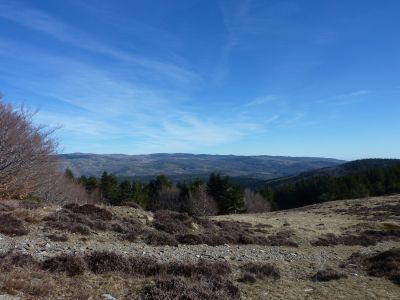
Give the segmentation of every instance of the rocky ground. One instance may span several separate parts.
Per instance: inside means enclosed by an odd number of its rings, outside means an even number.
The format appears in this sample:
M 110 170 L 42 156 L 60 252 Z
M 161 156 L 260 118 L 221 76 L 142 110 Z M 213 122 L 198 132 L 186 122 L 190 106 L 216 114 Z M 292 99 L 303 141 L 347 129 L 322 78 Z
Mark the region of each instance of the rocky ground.
M 216 293 L 211 299 L 400 299 L 400 262 L 398 257 L 390 257 L 390 274 L 371 270 L 372 258 L 391 249 L 400 248 L 400 195 L 393 196 L 333 202 L 285 211 L 257 214 L 218 216 L 205 220 L 172 214 L 157 215 L 130 207 L 104 207 L 98 211 L 90 206 L 84 209 L 77 206 L 66 208 L 55 206 L 45 206 L 19 201 L 0 201 L 0 252 L 4 254 L 0 259 L 0 299 L 158 299 L 156 292 L 143 293 L 144 288 L 157 286 L 160 280 L 158 275 L 114 269 L 97 272 L 89 266 L 81 272 L 71 275 L 64 268 L 51 269 L 44 267 L 50 259 L 67 255 L 71 257 L 83 257 L 103 251 L 125 257 L 134 257 L 138 259 L 150 259 L 160 266 L 168 266 L 176 262 L 195 265 L 200 261 L 221 262 L 231 267 L 231 271 L 218 274 L 218 280 L 229 280 L 229 292 Z M 245 271 L 251 262 L 258 266 L 267 265 L 275 271 L 264 272 L 262 276 L 254 270 Z M 6 258 L 28 254 L 35 260 L 34 266 Z M 329 270 L 334 276 L 327 281 L 321 276 L 312 278 L 320 270 Z M 185 281 L 188 276 L 167 270 L 162 272 Z M 348 260 L 354 252 L 364 260 Z M 225 287 L 219 281 L 211 285 L 216 289 Z M 165 298 L 178 299 L 176 295 L 166 293 Z M 13 261 L 8 266 L 4 266 L 6 261 Z M 206 295 L 198 299 L 208 299 Z

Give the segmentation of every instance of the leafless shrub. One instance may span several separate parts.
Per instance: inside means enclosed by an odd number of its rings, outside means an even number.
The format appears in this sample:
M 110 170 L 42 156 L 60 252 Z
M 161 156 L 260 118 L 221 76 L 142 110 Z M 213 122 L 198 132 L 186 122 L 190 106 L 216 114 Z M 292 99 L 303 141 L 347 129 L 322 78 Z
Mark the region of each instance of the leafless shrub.
M 96 274 L 99 274 L 113 272 L 121 272 L 126 273 L 130 271 L 128 260 L 121 255 L 112 252 L 104 251 L 96 251 L 85 256 L 85 260 L 90 271 Z
M 19 236 L 28 234 L 29 232 L 24 226 L 22 221 L 14 216 L 10 213 L 5 213 L 7 214 L 0 214 L 0 232 L 6 235 L 11 236 Z
M 204 244 L 205 242 L 204 236 L 199 234 L 188 234 L 184 235 L 181 235 L 177 237 L 177 241 L 181 244 L 196 245 Z
M 219 275 L 226 275 L 232 272 L 232 271 L 228 263 L 224 262 L 212 262 L 204 260 L 200 260 L 197 264 L 191 263 L 182 263 L 174 262 L 165 264 L 161 266 L 161 270 L 165 273 L 170 275 L 179 276 L 189 277 L 198 276 L 204 276 L 211 277 Z
M 201 217 L 195 217 L 194 219 L 196 223 L 205 229 L 209 230 L 210 229 L 216 229 L 216 227 L 215 222 L 207 218 Z
M 44 218 L 47 225 L 63 230 L 68 230 L 73 233 L 90 234 L 90 229 L 97 230 L 106 230 L 109 228 L 109 224 L 103 220 L 109 220 L 112 218 L 112 214 L 108 210 L 98 207 L 89 204 L 80 206 L 76 204 L 69 204 L 59 211 Z
M 210 246 L 214 246 L 223 245 L 229 243 L 229 241 L 224 237 L 219 235 L 215 232 L 204 232 L 206 233 L 196 234 L 191 234 L 181 235 L 177 236 L 177 239 L 180 244 L 196 245 L 205 244 Z
M 348 259 L 339 265 L 342 268 L 352 268 L 363 269 L 371 276 L 381 277 L 385 277 L 397 284 L 400 284 L 400 248 L 395 248 L 376 254 L 371 255 L 363 254 L 359 252 L 352 253 Z
M 158 278 L 153 286 L 149 286 L 144 289 L 139 299 L 147 300 L 170 299 L 195 299 L 204 300 L 213 299 L 218 300 L 233 299 L 240 299 L 240 289 L 230 281 L 221 277 L 217 277 L 205 278 L 206 277 L 194 278 L 191 277 L 187 278 L 165 276 Z
M 137 232 L 132 231 L 132 232 L 127 233 L 124 237 L 124 241 L 125 240 L 132 242 L 136 242 L 138 238 L 138 236 L 139 236 Z
M 51 235 L 47 235 L 47 239 L 48 237 L 51 241 L 60 242 L 67 242 L 69 239 L 67 235 L 65 234 L 49 234 Z
M 65 272 L 68 276 L 72 276 L 79 275 L 84 273 L 86 269 L 86 265 L 85 260 L 81 257 L 77 255 L 68 255 L 62 254 L 64 255 L 57 256 L 43 261 L 42 265 L 42 269 L 51 272 Z
M 347 275 L 341 272 L 338 272 L 338 271 L 331 268 L 325 268 L 327 269 L 320 270 L 314 275 L 311 278 L 312 281 L 321 282 L 331 281 L 334 280 L 338 280 L 342 278 L 347 278 Z
M 279 269 L 275 266 L 271 264 L 264 263 L 248 263 L 242 266 L 241 265 L 241 270 L 244 276 L 246 274 L 250 274 L 252 275 L 256 278 L 261 280 L 268 279 L 276 280 L 280 278 L 280 273 Z M 242 277 L 242 280 L 246 280 L 246 279 Z
M 16 267 L 27 267 L 34 268 L 39 266 L 39 262 L 30 254 L 12 250 L 0 255 L 0 268 L 4 271 L 10 271 Z
M 347 260 L 339 265 L 340 268 L 352 267 L 353 268 L 358 267 L 362 267 L 362 266 L 365 262 L 365 258 L 366 260 L 367 256 L 362 254 L 359 252 L 354 252 L 356 253 L 352 253 L 347 259 Z
M 34 191 L 33 195 L 41 199 L 45 202 L 54 203 L 65 203 L 69 202 L 82 203 L 92 202 L 93 200 L 86 191 L 85 188 L 56 170 L 48 170 L 49 173 L 44 175 L 40 179 L 40 183 Z
M 173 211 L 165 210 L 160 210 L 155 212 L 154 217 L 154 221 L 153 225 L 156 229 L 172 234 L 184 234 L 190 232 L 192 228 L 192 224 L 195 222 L 192 217 L 185 213 L 178 213 Z
M 158 275 L 161 271 L 161 267 L 160 265 L 155 259 L 147 257 L 130 257 L 128 261 L 129 268 L 131 273 L 134 274 L 138 274 L 146 276 L 153 276 Z
M 143 225 L 139 220 L 133 218 L 125 219 L 114 219 L 112 214 L 109 210 L 90 204 L 81 205 L 75 204 L 67 204 L 58 212 L 48 215 L 44 219 L 47 225 L 61 230 L 67 230 L 73 233 L 78 233 L 88 235 L 93 231 L 104 231 L 109 230 L 124 234 L 132 234 L 141 232 Z
M 122 233 L 127 234 L 131 233 L 134 234 L 139 234 L 141 231 L 143 226 L 139 221 L 138 223 L 126 221 L 116 221 L 108 225 L 110 230 L 118 233 Z
M 174 236 L 165 232 L 153 230 L 145 230 L 143 233 L 142 238 L 147 244 L 157 246 L 167 245 L 172 246 L 176 246 L 177 242 Z
M 268 236 L 267 239 L 266 245 L 273 246 L 281 246 L 294 247 L 298 247 L 298 245 L 295 241 L 291 240 L 292 234 L 292 232 L 290 231 L 283 231 L 276 233 L 276 235 Z
M 229 244 L 229 242 L 226 238 L 225 236 L 222 236 L 215 232 L 211 232 L 213 233 L 205 233 L 201 234 L 202 239 L 204 244 L 211 246 L 217 246 L 222 245 Z
M 214 240 L 220 242 L 224 244 L 253 244 L 271 246 L 277 246 L 298 247 L 298 245 L 292 238 L 293 233 L 290 231 L 285 231 L 279 232 L 274 235 L 265 236 L 257 234 L 257 230 L 254 229 L 250 223 L 230 221 L 220 221 L 215 224 L 220 228 L 214 231 L 210 231 L 206 234 L 212 240 L 212 235 L 214 235 Z
M 253 227 L 258 228 L 272 228 L 273 226 L 269 224 L 257 223 L 259 224 L 257 224 Z
M 183 234 L 176 234 L 177 241 L 181 244 L 189 244 L 191 245 L 206 244 L 211 246 L 215 246 L 227 244 L 253 244 L 271 246 L 277 246 L 298 247 L 298 244 L 292 240 L 293 232 L 288 230 L 279 232 L 274 235 L 265 236 L 256 233 L 260 231 L 252 227 L 251 223 L 232 221 L 211 221 L 198 218 L 190 219 L 184 219 L 188 217 L 180 214 L 180 217 L 184 220 L 183 224 L 169 219 L 163 223 L 166 229 L 173 233 L 184 232 Z M 204 228 L 200 228 L 200 233 L 190 233 L 192 230 L 189 224 L 204 225 L 208 227 Z M 176 224 L 169 227 L 166 224 L 174 223 Z
M 368 258 L 364 260 L 368 275 L 379 277 L 386 277 L 394 283 L 400 285 L 400 248 L 395 248 L 383 252 Z
M 108 210 L 97 206 L 92 204 L 88 204 L 80 205 L 75 203 L 71 203 L 64 206 L 65 209 L 68 209 L 73 212 L 78 214 L 87 215 L 91 217 L 92 219 L 99 220 L 107 221 L 112 220 L 112 213 Z
M 256 277 L 252 274 L 250 273 L 244 273 L 237 281 L 244 283 L 247 283 L 252 284 L 256 282 L 257 281 Z
M 90 235 L 91 232 L 89 227 L 85 225 L 81 224 L 75 224 L 68 228 L 70 232 L 85 235 Z

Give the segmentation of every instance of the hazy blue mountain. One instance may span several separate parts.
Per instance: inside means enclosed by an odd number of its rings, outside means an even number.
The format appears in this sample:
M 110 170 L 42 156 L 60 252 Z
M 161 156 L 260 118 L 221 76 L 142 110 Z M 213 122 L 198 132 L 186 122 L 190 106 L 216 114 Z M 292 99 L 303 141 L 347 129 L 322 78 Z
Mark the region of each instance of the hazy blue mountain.
M 102 155 L 94 154 L 74 153 L 60 155 L 62 162 L 61 168 L 65 169 L 68 167 L 78 176 L 84 175 L 88 176 L 93 175 L 98 177 L 105 171 L 113 173 L 120 177 L 140 178 L 145 179 L 161 174 L 164 174 L 176 179 L 182 179 L 207 176 L 212 172 L 217 172 L 234 177 L 243 178 L 251 178 L 263 180 L 280 177 L 321 168 L 335 166 L 345 162 L 341 160 L 326 158 L 300 157 L 268 156 L 250 156 L 191 154 L 165 154 L 131 155 L 116 154 Z

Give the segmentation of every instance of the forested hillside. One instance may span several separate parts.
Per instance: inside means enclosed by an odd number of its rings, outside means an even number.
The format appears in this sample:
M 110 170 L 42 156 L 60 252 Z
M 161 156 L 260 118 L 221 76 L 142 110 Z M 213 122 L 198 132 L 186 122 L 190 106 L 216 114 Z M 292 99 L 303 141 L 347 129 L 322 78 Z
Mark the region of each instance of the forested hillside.
M 276 208 L 285 209 L 303 206 L 328 201 L 344 199 L 350 199 L 384 195 L 400 192 L 400 160 L 372 159 L 374 160 L 361 160 L 348 163 L 337 168 L 333 168 L 327 172 L 327 170 L 312 172 L 284 180 L 271 182 L 263 188 L 262 194 L 272 202 Z

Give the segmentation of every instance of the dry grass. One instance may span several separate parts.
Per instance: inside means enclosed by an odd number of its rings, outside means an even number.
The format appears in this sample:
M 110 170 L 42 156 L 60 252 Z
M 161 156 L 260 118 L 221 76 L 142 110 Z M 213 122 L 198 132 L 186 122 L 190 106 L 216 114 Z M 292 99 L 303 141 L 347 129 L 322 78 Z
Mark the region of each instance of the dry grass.
M 314 246 L 329 246 L 340 245 L 353 246 L 357 245 L 364 246 L 369 246 L 374 245 L 379 242 L 387 241 L 392 240 L 400 240 L 400 231 L 394 230 L 367 230 L 357 234 L 346 233 L 339 236 L 332 234 L 327 234 L 318 238 L 310 243 Z
M 31 299 L 36 299 L 46 297 L 53 291 L 55 287 L 55 283 L 53 279 L 47 274 L 41 271 L 37 271 L 31 270 L 30 272 L 26 272 L 26 270 L 17 268 L 10 272 L 6 274 L 6 277 L 2 281 L 1 290 L 11 295 L 29 295 Z M 24 297 L 25 299 L 28 297 Z

